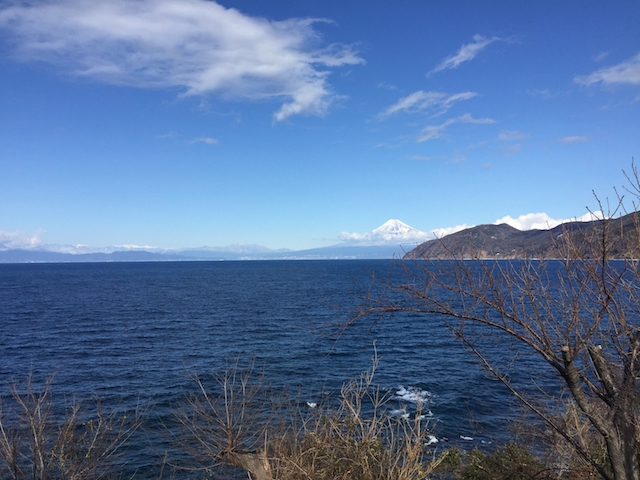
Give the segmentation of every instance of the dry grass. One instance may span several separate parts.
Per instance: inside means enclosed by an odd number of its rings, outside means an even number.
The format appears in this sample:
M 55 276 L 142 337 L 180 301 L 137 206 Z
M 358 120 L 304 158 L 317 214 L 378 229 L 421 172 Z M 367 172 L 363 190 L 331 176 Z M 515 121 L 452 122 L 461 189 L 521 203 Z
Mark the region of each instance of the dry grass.
M 197 377 L 200 394 L 190 398 L 177 417 L 183 431 L 179 442 L 182 446 L 189 445 L 190 457 L 200 459 L 199 468 L 210 471 L 223 463 L 249 471 L 250 478 L 262 480 L 279 479 L 293 480 L 350 479 L 389 479 L 406 480 L 427 478 L 440 461 L 427 447 L 429 437 L 423 416 L 418 412 L 412 420 L 392 417 L 385 413 L 384 405 L 389 400 L 372 384 L 378 360 L 374 358 L 373 368 L 358 378 L 343 385 L 337 408 L 323 407 L 302 410 L 292 406 L 278 407 L 265 401 L 266 397 L 275 398 L 271 393 L 264 394 L 264 385 L 260 376 L 253 377 L 250 369 L 239 375 L 237 363 L 217 379 L 218 383 L 217 393 L 208 392 Z
M 316 410 L 309 416 L 302 415 L 290 430 L 282 433 L 272 441 L 273 450 L 271 461 L 276 478 L 317 480 L 326 479 L 391 479 L 404 480 L 426 478 L 435 468 L 440 460 L 430 452 L 427 445 L 429 436 L 420 408 L 413 419 L 390 417 L 385 411 L 384 406 L 388 399 L 372 384 L 377 360 L 373 360 L 375 365 L 358 379 L 349 382 L 342 387 L 339 407 L 334 410 Z

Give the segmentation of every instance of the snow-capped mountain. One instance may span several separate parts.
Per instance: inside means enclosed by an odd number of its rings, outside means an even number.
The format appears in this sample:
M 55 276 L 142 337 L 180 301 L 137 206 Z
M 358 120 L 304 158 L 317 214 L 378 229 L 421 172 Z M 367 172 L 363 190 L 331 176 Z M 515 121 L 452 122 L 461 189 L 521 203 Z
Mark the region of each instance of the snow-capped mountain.
M 373 236 L 384 238 L 385 240 L 390 242 L 395 241 L 399 241 L 402 243 L 409 241 L 411 242 L 416 241 L 424 241 L 428 236 L 428 234 L 412 227 L 396 219 L 391 219 L 372 231 Z
M 391 219 L 370 232 L 361 234 L 357 233 L 349 233 L 345 232 L 339 235 L 339 239 L 348 244 L 373 245 L 397 245 L 414 244 L 426 241 L 431 238 L 430 234 L 423 232 L 408 225 L 397 219 Z

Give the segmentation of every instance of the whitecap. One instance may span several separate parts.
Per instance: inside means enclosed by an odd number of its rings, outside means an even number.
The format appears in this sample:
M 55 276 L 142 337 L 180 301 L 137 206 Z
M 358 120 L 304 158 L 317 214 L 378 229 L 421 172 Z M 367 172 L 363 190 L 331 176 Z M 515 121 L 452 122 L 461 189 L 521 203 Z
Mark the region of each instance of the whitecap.
M 426 446 L 438 443 L 439 441 L 436 437 L 432 435 L 428 435 L 425 444 Z
M 317 407 L 317 403 L 315 402 L 311 402 L 307 401 L 306 404 L 309 408 L 313 409 Z
M 392 410 L 389 412 L 391 416 L 398 416 L 402 418 L 407 419 L 409 418 L 409 414 L 404 407 L 400 409 L 396 409 Z
M 461 439 L 467 441 L 471 441 L 475 439 L 472 437 L 461 435 L 460 436 Z
M 419 404 L 426 403 L 430 399 L 431 395 L 429 391 L 420 389 L 416 387 L 410 387 L 406 388 L 401 385 L 396 392 L 394 399 L 407 401 L 412 403 Z

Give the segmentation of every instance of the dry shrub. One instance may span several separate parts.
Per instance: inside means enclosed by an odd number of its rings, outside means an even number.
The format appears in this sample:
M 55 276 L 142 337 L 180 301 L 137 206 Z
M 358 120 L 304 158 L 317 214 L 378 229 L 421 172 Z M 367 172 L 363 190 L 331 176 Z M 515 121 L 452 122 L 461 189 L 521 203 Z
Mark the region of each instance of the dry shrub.
M 456 478 L 463 480 L 550 480 L 554 478 L 553 472 L 548 469 L 544 463 L 534 456 L 522 445 L 515 443 L 510 443 L 489 454 L 484 453 L 477 449 L 470 452 L 466 455 L 456 473 Z
M 124 414 L 119 412 L 105 413 L 99 402 L 89 414 L 77 402 L 68 407 L 63 415 L 56 415 L 51 392 L 51 378 L 37 389 L 29 377 L 21 389 L 17 384 L 9 387 L 10 396 L 0 403 L 0 477 L 18 480 L 29 478 L 43 480 L 52 478 L 74 480 L 109 478 L 116 476 L 115 465 L 123 446 L 140 424 L 138 412 Z
M 356 379 L 343 385 L 339 406 L 334 410 L 319 409 L 302 420 L 298 427 L 272 440 L 274 448 L 272 462 L 276 478 L 291 479 L 392 479 L 403 480 L 426 478 L 440 461 L 428 450 L 429 436 L 420 406 L 414 418 L 390 417 L 385 411 L 384 406 L 388 399 L 372 384 L 377 362 L 375 358 L 373 368 Z
M 189 398 L 186 407 L 181 409 L 177 417 L 182 429 L 179 446 L 189 445 L 189 453 L 200 469 L 210 471 L 223 464 L 239 467 L 247 471 L 253 479 L 319 480 L 324 479 L 389 479 L 406 480 L 427 478 L 439 461 L 428 448 L 429 436 L 420 408 L 412 420 L 392 417 L 385 412 L 384 406 L 388 399 L 372 384 L 377 361 L 375 357 L 373 367 L 359 378 L 345 384 L 341 390 L 340 402 L 336 408 L 324 407 L 301 410 L 289 405 L 277 407 L 266 401 L 266 397 L 275 398 L 272 393 L 265 394 L 261 377 L 253 380 L 251 368 L 239 375 L 237 364 L 218 377 L 218 393 L 209 392 L 196 377 L 201 394 Z
M 270 478 L 269 465 L 264 454 L 266 450 L 263 444 L 276 409 L 273 407 L 275 396 L 265 383 L 263 375 L 257 375 L 252 362 L 247 368 L 241 368 L 238 360 L 214 377 L 214 390 L 207 389 L 202 379 L 194 373 L 192 377 L 198 387 L 198 391 L 187 396 L 185 404 L 176 410 L 174 417 L 180 433 L 174 440 L 176 447 L 187 455 L 180 461 L 169 461 L 170 465 L 178 469 L 213 471 L 220 466 L 225 465 L 241 468 L 253 474 L 256 479 Z

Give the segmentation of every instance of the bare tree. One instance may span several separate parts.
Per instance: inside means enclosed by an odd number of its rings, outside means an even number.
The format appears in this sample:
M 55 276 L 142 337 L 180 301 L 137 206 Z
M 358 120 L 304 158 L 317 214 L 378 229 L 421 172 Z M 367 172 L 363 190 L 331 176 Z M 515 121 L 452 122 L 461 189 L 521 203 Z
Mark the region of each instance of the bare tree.
M 338 327 L 345 328 L 365 320 L 374 321 L 396 312 L 413 312 L 424 314 L 426 321 L 446 321 L 455 333 L 478 357 L 485 368 L 505 384 L 514 395 L 571 445 L 574 450 L 605 479 L 639 480 L 637 455 L 638 415 L 637 380 L 640 370 L 640 263 L 637 259 L 640 251 L 640 219 L 635 206 L 622 222 L 615 218 L 616 212 L 601 218 L 589 228 L 579 228 L 574 224 L 555 240 L 554 251 L 562 253 L 557 259 L 486 260 L 478 257 L 462 258 L 453 251 L 447 260 L 409 259 L 395 261 L 387 278 L 374 277 L 370 287 L 362 292 L 359 308 L 348 322 Z M 544 401 L 540 402 L 517 386 L 517 379 L 510 375 L 527 376 L 522 371 L 508 370 L 513 364 L 501 364 L 482 347 L 489 341 L 504 341 L 504 348 L 511 346 L 516 350 L 510 360 L 518 362 L 517 354 L 533 353 L 555 372 L 559 388 L 537 390 Z M 549 398 L 575 406 L 579 416 L 599 435 L 606 446 L 606 455 L 600 459 L 585 447 L 579 436 L 553 413 Z M 637 170 L 633 167 L 631 178 L 635 189 L 629 191 L 640 193 Z M 626 213 L 621 198 L 618 211 Z M 533 378 L 538 372 L 528 371 Z
M 272 478 L 271 470 L 266 454 L 266 436 L 269 424 L 272 418 L 272 409 L 269 402 L 275 400 L 264 382 L 263 376 L 255 374 L 253 363 L 242 369 L 237 360 L 214 378 L 214 391 L 208 389 L 198 375 L 193 373 L 192 377 L 198 387 L 198 392 L 189 395 L 185 405 L 176 412 L 175 417 L 181 429 L 181 435 L 176 441 L 177 446 L 188 454 L 190 458 L 196 461 L 196 469 L 209 470 L 221 465 L 230 465 L 248 471 L 255 480 L 268 480 Z M 180 468 L 186 468 L 183 464 Z

